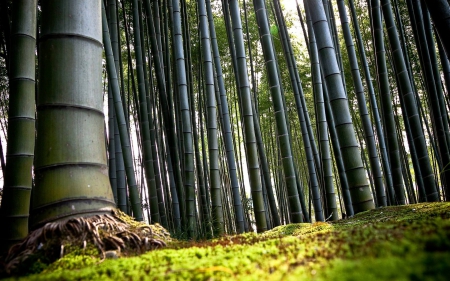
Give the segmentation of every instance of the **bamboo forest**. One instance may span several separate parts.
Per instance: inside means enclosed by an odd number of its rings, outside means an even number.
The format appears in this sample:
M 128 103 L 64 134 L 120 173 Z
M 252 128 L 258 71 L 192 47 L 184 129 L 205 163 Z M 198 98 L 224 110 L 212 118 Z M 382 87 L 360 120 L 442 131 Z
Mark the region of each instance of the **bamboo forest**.
M 446 0 L 0 0 L 0 279 L 27 280 L 448 280 L 450 257 L 450 3 Z

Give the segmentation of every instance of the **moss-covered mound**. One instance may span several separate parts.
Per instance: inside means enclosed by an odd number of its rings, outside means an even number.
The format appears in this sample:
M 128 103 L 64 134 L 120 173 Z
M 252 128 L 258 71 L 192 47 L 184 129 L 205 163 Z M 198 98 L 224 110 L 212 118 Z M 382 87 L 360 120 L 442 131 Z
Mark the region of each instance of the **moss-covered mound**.
M 448 280 L 450 268 L 450 203 L 433 203 L 396 207 L 382 208 L 359 214 L 352 218 L 332 223 L 298 224 L 278 227 L 263 234 L 250 233 L 202 242 L 170 242 L 167 248 L 150 252 L 137 257 L 126 257 L 101 261 L 97 256 L 82 253 L 70 254 L 52 264 L 39 274 L 23 277 L 23 280 L 364 280 Z

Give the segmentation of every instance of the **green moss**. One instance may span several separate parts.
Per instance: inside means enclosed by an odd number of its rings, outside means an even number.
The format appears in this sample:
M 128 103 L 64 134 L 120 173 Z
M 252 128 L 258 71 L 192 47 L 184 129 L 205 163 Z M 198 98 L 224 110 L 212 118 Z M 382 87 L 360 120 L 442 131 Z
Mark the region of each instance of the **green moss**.
M 85 267 L 94 266 L 100 262 L 100 254 L 97 248 L 91 245 L 86 247 L 86 249 L 81 249 L 78 247 L 69 246 L 69 253 L 62 258 L 59 259 L 50 265 L 45 269 L 43 273 L 52 272 L 60 272 L 68 270 L 80 269 Z
M 159 224 L 158 223 L 149 225 L 143 222 L 139 222 L 134 219 L 134 218 L 129 216 L 123 212 L 117 209 L 115 210 L 114 211 L 114 215 L 121 220 L 131 227 L 131 229 L 138 229 L 143 227 L 150 226 L 152 232 L 155 237 L 156 238 L 160 239 L 166 243 L 171 241 L 170 233 L 163 227 Z
M 319 280 L 327 280 L 358 281 L 362 280 L 366 281 L 389 280 L 427 280 L 434 281 L 443 280 L 448 280 L 448 271 L 450 267 L 450 253 L 441 253 L 425 254 L 421 254 L 412 256 L 391 256 L 383 258 L 361 258 L 357 260 L 336 260 L 332 262 L 314 279 Z
M 225 236 L 215 240 L 190 242 L 174 241 L 169 243 L 168 248 L 149 252 L 140 256 L 101 261 L 93 256 L 74 252 L 49 266 L 43 273 L 26 277 L 25 280 L 266 280 L 445 280 L 446 273 L 450 268 L 450 203 L 433 203 L 396 207 L 382 208 L 359 214 L 352 218 L 332 223 L 294 224 L 279 227 L 262 234 L 249 233 L 233 236 Z

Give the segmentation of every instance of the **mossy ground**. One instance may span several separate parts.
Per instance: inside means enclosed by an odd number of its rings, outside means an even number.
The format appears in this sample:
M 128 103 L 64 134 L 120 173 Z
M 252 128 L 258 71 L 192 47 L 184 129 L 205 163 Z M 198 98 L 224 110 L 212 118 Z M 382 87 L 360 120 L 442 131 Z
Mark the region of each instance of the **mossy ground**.
M 448 280 L 448 273 L 450 269 L 450 203 L 432 203 L 377 209 L 359 214 L 352 218 L 332 223 L 294 224 L 279 227 L 262 234 L 249 233 L 201 242 L 187 242 L 173 241 L 164 249 L 153 251 L 139 256 L 100 261 L 97 255 L 80 252 L 74 252 L 48 266 L 39 274 L 21 277 L 25 280 L 364 280 Z

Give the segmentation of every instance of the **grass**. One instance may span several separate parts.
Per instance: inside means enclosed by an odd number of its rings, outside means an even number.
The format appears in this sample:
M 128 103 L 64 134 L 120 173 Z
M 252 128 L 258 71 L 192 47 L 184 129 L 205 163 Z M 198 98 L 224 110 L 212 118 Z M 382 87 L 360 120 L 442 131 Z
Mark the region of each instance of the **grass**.
M 200 242 L 172 241 L 167 248 L 135 256 L 101 261 L 96 254 L 76 251 L 47 266 L 37 261 L 33 264 L 42 273 L 21 277 L 20 280 L 364 280 L 448 280 L 448 272 L 450 268 L 450 203 L 426 203 L 415 205 L 383 208 L 361 213 L 352 218 L 332 223 L 294 224 L 279 227 L 261 234 L 249 233 Z

